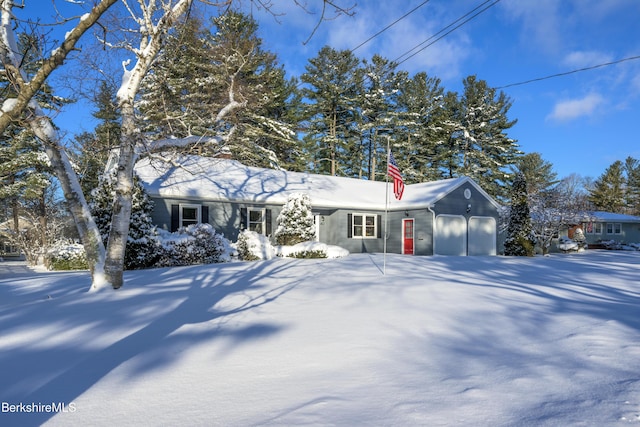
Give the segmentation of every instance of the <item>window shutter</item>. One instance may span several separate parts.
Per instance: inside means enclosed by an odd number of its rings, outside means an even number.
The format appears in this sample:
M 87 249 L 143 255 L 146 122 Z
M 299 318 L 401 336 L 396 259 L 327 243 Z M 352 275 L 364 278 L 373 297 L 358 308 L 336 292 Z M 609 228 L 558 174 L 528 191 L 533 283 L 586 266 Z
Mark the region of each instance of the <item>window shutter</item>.
M 348 238 L 352 238 L 352 225 L 353 223 L 352 214 L 347 214 L 347 236 Z
M 248 213 L 247 208 L 240 208 L 240 230 L 244 230 L 247 229 L 248 222 L 247 221 Z
M 266 236 L 270 236 L 272 231 L 272 220 L 271 209 L 265 209 L 266 235 Z
M 377 215 L 377 238 L 381 238 L 382 236 L 382 219 L 381 221 L 382 216 L 381 215 Z
M 171 212 L 170 231 L 172 232 L 176 232 L 180 225 L 180 209 L 179 205 L 176 205 L 172 204 L 171 207 Z
M 207 224 L 209 223 L 209 207 L 203 205 L 201 208 L 201 222 Z

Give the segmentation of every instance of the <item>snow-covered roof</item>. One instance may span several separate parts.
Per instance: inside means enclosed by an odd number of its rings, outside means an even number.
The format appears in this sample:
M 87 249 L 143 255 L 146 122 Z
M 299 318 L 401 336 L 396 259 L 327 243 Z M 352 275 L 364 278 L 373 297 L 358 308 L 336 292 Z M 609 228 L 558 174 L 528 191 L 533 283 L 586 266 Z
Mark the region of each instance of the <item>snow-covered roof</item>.
M 640 222 L 640 217 L 631 215 L 600 211 L 596 211 L 592 212 L 589 212 L 589 216 L 588 220 L 594 221 L 619 222 Z
M 261 168 L 249 167 L 237 161 L 188 155 L 177 159 L 170 163 L 142 159 L 134 168 L 151 196 L 172 197 L 227 201 L 235 201 L 280 204 L 285 202 L 290 193 L 304 192 L 310 195 L 314 208 L 338 208 L 343 207 L 365 209 L 384 209 L 386 191 L 389 187 L 389 209 L 401 209 L 430 206 L 462 184 L 469 183 L 480 191 L 497 206 L 496 202 L 490 197 L 470 178 L 464 177 L 407 185 L 401 201 L 395 200 L 391 183 L 387 187 L 384 181 L 374 181 Z

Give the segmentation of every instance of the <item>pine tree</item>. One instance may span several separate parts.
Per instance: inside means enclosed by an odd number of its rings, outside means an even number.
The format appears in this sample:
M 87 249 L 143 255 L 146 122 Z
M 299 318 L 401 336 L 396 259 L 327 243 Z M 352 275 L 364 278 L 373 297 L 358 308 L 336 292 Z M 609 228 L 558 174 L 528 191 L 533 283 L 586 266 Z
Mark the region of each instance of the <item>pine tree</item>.
M 534 256 L 534 245 L 531 236 L 531 225 L 530 212 L 528 204 L 527 189 L 527 185 L 526 180 L 523 174 L 518 172 L 515 178 L 511 192 L 511 202 L 509 218 L 507 229 L 507 236 L 504 243 L 506 256 Z
M 540 153 L 535 152 L 526 154 L 517 158 L 515 165 L 516 170 L 523 174 L 527 183 L 527 192 L 530 197 L 548 191 L 559 182 L 557 175 L 553 170 L 553 165 L 542 159 Z
M 625 180 L 623 170 L 623 163 L 619 160 L 611 164 L 599 178 L 595 182 L 593 187 L 590 191 L 589 200 L 594 205 L 597 210 L 620 213 L 625 205 L 624 200 L 624 192 Z
M 153 203 L 139 181 L 138 177 L 134 176 L 133 204 L 128 236 L 125 253 L 125 268 L 130 270 L 144 268 L 152 266 L 159 252 L 158 247 L 157 231 L 151 220 L 151 213 L 153 209 Z M 107 241 L 111 225 L 112 207 L 115 191 L 115 173 L 100 177 L 98 186 L 93 190 L 92 195 L 91 211 L 99 228 L 104 242 Z
M 217 67 L 228 71 L 239 70 L 234 76 L 234 83 L 238 92 L 246 104 L 246 108 L 237 109 L 225 121 L 235 129 L 229 142 L 231 151 L 246 164 L 269 167 L 281 162 L 285 164 L 295 163 L 295 147 L 297 143 L 294 122 L 290 122 L 289 103 L 295 93 L 294 81 L 286 81 L 284 68 L 278 63 L 276 55 L 262 48 L 262 39 L 257 36 L 258 30 L 258 23 L 252 17 L 236 12 L 230 11 L 213 20 L 217 30 L 211 39 L 212 56 L 221 66 Z
M 293 245 L 303 242 L 312 240 L 316 237 L 315 232 L 314 220 L 311 209 L 311 201 L 309 195 L 305 193 L 295 193 L 290 195 L 277 218 L 278 225 L 274 235 L 277 244 L 282 245 Z
M 100 121 L 93 133 L 85 132 L 75 136 L 76 151 L 72 154 L 78 173 L 83 192 L 89 199 L 93 189 L 98 187 L 100 178 L 104 172 L 111 150 L 118 146 L 121 134 L 119 113 L 117 109 L 115 88 L 103 80 L 94 99 L 94 104 L 98 109 L 91 115 Z
M 248 165 L 271 167 L 280 164 L 295 164 L 298 156 L 296 152 L 295 116 L 290 113 L 291 103 L 295 102 L 295 81 L 286 81 L 284 69 L 278 63 L 275 55 L 262 49 L 262 41 L 257 35 L 258 25 L 251 17 L 234 11 L 229 11 L 213 19 L 211 29 L 195 18 L 188 19 L 175 33 L 168 36 L 167 45 L 143 82 L 142 96 L 137 105 L 144 114 L 144 126 L 148 139 L 181 138 L 193 135 L 202 136 L 224 136 L 228 148 L 235 158 Z M 218 112 L 229 103 L 230 92 L 244 107 L 235 109 L 220 122 L 217 117 Z M 221 147 L 200 147 L 199 154 L 217 153 Z
M 397 106 L 397 95 L 403 82 L 406 78 L 406 73 L 396 72 L 397 64 L 390 61 L 378 55 L 374 55 L 370 62 L 364 60 L 361 72 L 363 78 L 359 104 L 361 113 L 359 123 L 361 149 L 357 151 L 364 154 L 362 164 L 358 165 L 363 173 L 359 171 L 358 176 L 363 176 L 371 180 L 376 180 L 377 176 L 386 176 L 386 134 L 392 138 L 397 136 L 396 129 L 398 123 Z
M 14 121 L 8 125 L 0 137 L 0 204 L 6 205 L 2 210 L 10 214 L 14 229 L 18 231 L 20 219 L 28 217 L 33 226 L 28 239 L 16 236 L 17 242 L 27 254 L 28 263 L 37 263 L 37 256 L 45 252 L 49 243 L 47 235 L 49 213 L 44 204 L 46 194 L 53 181 L 51 168 L 39 142 L 30 128 L 19 121 Z M 18 50 L 23 62 L 22 70 L 29 79 L 42 62 L 40 57 L 42 41 L 34 35 L 22 33 L 18 35 Z M 71 101 L 55 95 L 51 86 L 45 83 L 33 98 L 40 108 L 51 110 L 59 108 Z M 17 97 L 15 86 L 7 77 L 7 73 L 0 71 L 0 88 L 5 100 Z
M 445 118 L 443 104 L 443 90 L 440 79 L 429 77 L 426 73 L 422 72 L 404 80 L 397 98 L 398 121 L 394 128 L 396 136 L 394 150 L 397 154 L 396 158 L 408 184 L 441 179 L 443 175 L 442 151 L 444 136 L 442 124 Z
M 304 115 L 305 147 L 310 157 L 310 170 L 316 173 L 334 175 L 352 175 L 351 171 L 344 171 L 343 167 L 353 155 L 353 150 L 349 150 L 349 146 L 360 142 L 359 130 L 354 128 L 359 113 L 357 94 L 361 92 L 361 79 L 359 71 L 359 61 L 350 50 L 340 51 L 324 46 L 315 58 L 310 59 L 305 72 L 301 77 L 301 81 L 306 84 L 300 91 L 306 100 Z
M 537 246 L 544 255 L 548 253 L 554 235 L 558 234 L 562 228 L 568 227 L 578 214 L 572 194 L 569 194 L 556 185 L 561 181 L 557 180 L 552 164 L 543 160 L 539 153 L 529 153 L 517 159 L 515 167 L 515 177 L 517 178 L 519 174 L 523 176 L 527 185 L 527 197 L 531 220 L 531 233 Z
M 482 186 L 489 194 L 498 199 L 506 197 L 505 185 L 509 178 L 509 174 L 506 168 L 514 163 L 516 156 L 521 154 L 515 140 L 508 137 L 506 131 L 515 124 L 516 120 L 509 121 L 507 114 L 513 102 L 503 92 L 497 93 L 495 89 L 489 87 L 486 81 L 478 79 L 474 76 L 469 76 L 464 81 L 464 92 L 460 98 L 462 114 L 462 131 L 459 135 L 460 142 L 461 168 L 460 173 L 472 178 Z
M 632 157 L 628 157 L 625 161 L 626 187 L 625 188 L 625 202 L 627 211 L 630 215 L 640 216 L 640 160 L 635 159 Z

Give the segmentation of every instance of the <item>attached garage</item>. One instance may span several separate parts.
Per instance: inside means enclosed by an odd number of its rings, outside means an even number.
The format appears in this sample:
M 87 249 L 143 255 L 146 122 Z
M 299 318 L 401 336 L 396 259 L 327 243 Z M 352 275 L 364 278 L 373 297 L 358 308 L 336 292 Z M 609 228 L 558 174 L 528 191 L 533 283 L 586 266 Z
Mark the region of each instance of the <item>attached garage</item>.
M 434 236 L 434 250 L 435 254 L 442 255 L 474 256 L 481 255 L 496 255 L 496 220 L 492 217 L 470 217 L 468 221 L 464 216 L 443 214 L 436 217 Z
M 440 255 L 466 255 L 467 247 L 467 228 L 465 216 L 451 215 L 443 214 L 445 215 L 437 215 L 436 220 L 434 234 L 434 253 Z
M 491 217 L 471 217 L 469 220 L 469 234 L 468 255 L 472 256 L 479 255 L 496 255 L 496 242 L 497 226 L 495 218 Z

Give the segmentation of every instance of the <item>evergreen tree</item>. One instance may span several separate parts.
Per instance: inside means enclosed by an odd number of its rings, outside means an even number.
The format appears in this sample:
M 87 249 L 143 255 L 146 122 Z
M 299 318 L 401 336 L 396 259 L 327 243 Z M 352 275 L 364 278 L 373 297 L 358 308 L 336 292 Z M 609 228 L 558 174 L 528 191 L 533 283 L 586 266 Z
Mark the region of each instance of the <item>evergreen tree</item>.
M 527 185 L 527 195 L 531 221 L 531 231 L 536 245 L 544 254 L 548 253 L 553 236 L 558 234 L 561 228 L 569 226 L 569 222 L 575 221 L 577 214 L 573 197 L 555 186 L 560 182 L 556 178 L 552 164 L 543 160 L 539 153 L 529 153 L 517 159 L 515 167 L 515 176 L 522 175 Z
M 128 236 L 125 253 L 125 270 L 145 268 L 153 265 L 159 253 L 158 246 L 157 232 L 151 220 L 151 213 L 153 209 L 153 203 L 139 181 L 138 177 L 134 175 L 133 203 Z M 103 239 L 106 243 L 111 225 L 112 208 L 115 192 L 115 173 L 99 177 L 99 184 L 93 191 L 90 207 Z
M 236 12 L 230 11 L 213 20 L 217 30 L 211 39 L 212 57 L 220 64 L 217 68 L 222 69 L 233 75 L 236 89 L 246 104 L 246 108 L 235 110 L 226 120 L 235 130 L 229 142 L 231 150 L 247 164 L 269 167 L 281 162 L 285 164 L 295 163 L 297 141 L 295 131 L 295 122 L 290 122 L 289 102 L 295 95 L 295 80 L 286 81 L 284 68 L 278 63 L 276 55 L 262 49 L 262 40 L 257 36 L 258 24 L 252 17 Z
M 274 235 L 277 244 L 282 245 L 293 245 L 303 242 L 312 240 L 316 237 L 315 232 L 314 220 L 311 209 L 311 201 L 309 195 L 305 193 L 295 193 L 290 195 L 277 218 L 278 225 Z
M 19 230 L 18 224 L 21 218 L 27 218 L 34 227 L 25 238 L 21 237 L 16 241 L 28 255 L 28 263 L 36 263 L 39 255 L 46 251 L 49 241 L 47 234 L 49 212 L 46 208 L 45 203 L 48 188 L 52 185 L 53 179 L 50 166 L 39 142 L 30 128 L 24 127 L 21 122 L 15 121 L 8 125 L 0 136 L 0 204 L 4 205 L 2 210 L 9 213 L 15 230 Z M 34 35 L 22 33 L 17 36 L 19 53 L 23 60 L 22 70 L 28 79 L 34 74 L 41 63 L 41 40 Z M 42 109 L 54 110 L 71 101 L 55 95 L 51 86 L 45 83 L 33 98 Z M 15 86 L 7 77 L 6 72 L 0 72 L 0 90 L 5 100 L 17 97 Z
M 104 173 L 110 151 L 118 146 L 120 138 L 120 116 L 117 108 L 115 88 L 103 80 L 93 101 L 97 109 L 91 115 L 100 121 L 93 133 L 85 132 L 75 136 L 76 151 L 72 154 L 78 173 L 83 192 L 90 198 L 92 190 L 98 187 L 100 178 Z
M 295 102 L 295 81 L 286 81 L 284 69 L 278 63 L 275 55 L 262 49 L 262 41 L 257 35 L 258 25 L 251 17 L 234 11 L 230 11 L 212 20 L 213 29 L 209 29 L 198 19 L 190 18 L 175 33 L 168 36 L 167 45 L 143 82 L 142 95 L 137 107 L 144 113 L 144 126 L 148 139 L 171 138 L 183 138 L 191 135 L 204 136 L 224 136 L 227 146 L 235 158 L 249 165 L 270 167 L 276 164 L 293 164 L 297 162 L 295 123 L 290 104 Z M 237 108 L 220 121 L 216 115 L 229 103 L 231 94 L 245 108 Z M 218 153 L 221 147 L 199 147 L 199 154 Z
M 363 78 L 359 104 L 360 108 L 359 127 L 361 137 L 360 142 L 361 147 L 357 151 L 364 154 L 358 175 L 366 177 L 370 180 L 376 180 L 376 176 L 386 176 L 386 146 L 385 134 L 390 134 L 391 138 L 396 137 L 398 121 L 397 108 L 397 95 L 403 82 L 406 78 L 406 73 L 395 72 L 398 65 L 378 55 L 373 55 L 371 62 L 364 60 L 361 72 Z
M 620 213 L 625 205 L 624 198 L 624 191 L 625 181 L 622 162 L 618 160 L 608 167 L 605 171 L 595 182 L 593 187 L 590 191 L 589 200 L 594 205 L 597 210 Z
M 429 77 L 426 73 L 422 72 L 404 80 L 397 98 L 398 120 L 394 128 L 396 159 L 407 183 L 414 183 L 441 179 L 443 175 L 443 163 L 442 148 L 445 137 L 442 124 L 445 119 L 443 103 L 443 90 L 440 79 Z
M 553 165 L 542 159 L 540 153 L 535 152 L 526 154 L 517 158 L 515 163 L 515 167 L 517 171 L 523 174 L 527 183 L 527 192 L 529 197 L 549 191 L 552 187 L 559 183 L 557 175 L 553 170 Z
M 626 187 L 625 188 L 625 201 L 627 212 L 632 215 L 640 216 L 640 160 L 635 159 L 632 157 L 628 157 L 625 161 Z
M 361 91 L 362 80 L 359 70 L 359 61 L 350 50 L 339 51 L 325 45 L 315 58 L 310 59 L 305 71 L 300 80 L 307 85 L 301 89 L 302 94 L 308 101 L 304 106 L 304 125 L 306 150 L 309 154 L 310 170 L 316 173 L 334 175 L 353 175 L 352 171 L 344 171 L 343 167 L 354 154 L 348 147 L 359 142 L 360 132 L 355 126 L 359 112 L 357 96 Z
M 534 244 L 531 237 L 531 221 L 527 193 L 527 184 L 523 173 L 517 172 L 511 192 L 511 202 L 507 232 L 507 236 L 504 243 L 506 256 L 534 256 Z
M 211 53 L 208 42 L 210 35 L 200 19 L 191 16 L 182 23 L 178 24 L 175 31 L 168 34 L 165 45 L 142 82 L 140 92 L 140 98 L 137 104 L 143 121 L 141 125 L 149 141 L 167 138 L 182 138 L 192 135 L 210 136 L 215 134 L 214 121 L 216 111 L 213 105 L 212 94 L 219 94 L 223 91 L 224 83 L 212 65 Z
M 469 76 L 464 81 L 464 92 L 460 99 L 461 106 L 462 132 L 458 135 L 461 160 L 460 174 L 468 176 L 480 184 L 482 188 L 494 197 L 500 199 L 506 197 L 505 185 L 509 178 L 509 172 L 504 169 L 513 164 L 517 155 L 521 154 L 515 140 L 509 138 L 505 132 L 515 124 L 516 120 L 509 121 L 507 114 L 513 102 L 503 92 L 497 93 L 495 89 L 489 87 L 485 80 L 479 80 L 474 76 Z
M 463 107 L 458 97 L 457 93 L 448 91 L 444 96 L 441 108 L 437 112 L 437 117 L 435 121 L 435 127 L 439 132 L 436 133 L 437 153 L 437 159 L 442 170 L 443 178 L 453 178 L 462 174 L 463 164 L 463 138 Z

